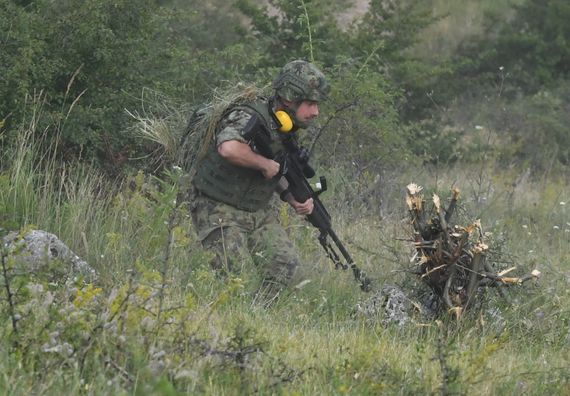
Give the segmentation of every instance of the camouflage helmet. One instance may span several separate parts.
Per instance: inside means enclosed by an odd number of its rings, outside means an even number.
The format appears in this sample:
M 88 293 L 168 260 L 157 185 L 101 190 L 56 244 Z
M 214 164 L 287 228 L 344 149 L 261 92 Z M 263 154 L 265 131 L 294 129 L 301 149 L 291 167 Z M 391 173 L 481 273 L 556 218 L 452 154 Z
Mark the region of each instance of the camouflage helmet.
M 303 60 L 296 60 L 288 63 L 282 68 L 279 74 L 273 83 L 276 95 L 288 101 L 297 102 L 304 100 L 316 101 L 318 102 L 325 99 L 330 89 L 325 77 L 323 73 L 313 64 Z

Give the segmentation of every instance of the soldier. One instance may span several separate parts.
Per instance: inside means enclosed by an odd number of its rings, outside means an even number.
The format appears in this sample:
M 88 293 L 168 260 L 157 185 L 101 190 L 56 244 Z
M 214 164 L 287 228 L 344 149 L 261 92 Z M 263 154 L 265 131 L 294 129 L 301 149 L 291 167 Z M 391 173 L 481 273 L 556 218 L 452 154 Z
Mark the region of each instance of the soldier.
M 271 303 L 290 281 L 300 261 L 293 245 L 278 221 L 276 207 L 270 203 L 275 192 L 282 200 L 288 202 L 298 215 L 309 215 L 313 209 L 313 200 L 309 199 L 305 202 L 297 202 L 287 190 L 286 180 L 280 176 L 280 163 L 256 153 L 251 141 L 246 140 L 246 127 L 252 117 L 256 116 L 270 134 L 271 148 L 275 154 L 284 149 L 281 140 L 283 134 L 293 133 L 300 128 L 307 128 L 319 114 L 319 102 L 325 98 L 329 88 L 323 73 L 313 64 L 299 59 L 285 65 L 273 83 L 274 96 L 270 98 L 258 97 L 250 102 L 237 105 L 227 110 L 216 126 L 215 144 L 211 146 L 205 157 L 198 163 L 193 181 L 195 195 L 192 208 L 192 219 L 202 245 L 217 254 L 211 266 L 222 273 L 239 273 L 249 257 L 254 256 L 263 278 L 258 294 L 264 303 Z

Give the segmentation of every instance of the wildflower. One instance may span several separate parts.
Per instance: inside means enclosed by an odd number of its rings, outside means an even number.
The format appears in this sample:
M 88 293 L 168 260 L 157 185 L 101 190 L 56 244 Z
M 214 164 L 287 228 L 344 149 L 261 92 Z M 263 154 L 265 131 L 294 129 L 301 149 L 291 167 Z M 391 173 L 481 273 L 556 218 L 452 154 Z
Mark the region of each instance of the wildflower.
M 561 201 L 559 204 L 562 206 L 566 205 L 566 202 Z
M 482 130 L 483 128 L 484 127 L 480 125 L 476 125 L 475 128 L 477 130 Z
M 182 168 L 176 165 L 175 164 L 172 168 L 174 169 L 172 170 L 181 171 L 182 169 Z
M 500 66 L 499 69 L 501 71 L 505 70 L 504 69 L 504 66 Z
M 528 227 L 526 224 L 521 226 L 523 227 L 521 228 L 527 229 Z
M 554 226 L 553 227 L 554 230 L 559 230 L 559 226 L 556 225 Z

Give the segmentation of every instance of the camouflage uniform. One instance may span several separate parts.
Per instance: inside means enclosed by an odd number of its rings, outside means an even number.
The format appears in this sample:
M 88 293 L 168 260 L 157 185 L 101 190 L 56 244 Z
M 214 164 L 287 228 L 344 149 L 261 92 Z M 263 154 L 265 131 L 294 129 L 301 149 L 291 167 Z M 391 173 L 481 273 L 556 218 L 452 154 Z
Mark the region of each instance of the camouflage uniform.
M 241 210 L 233 206 L 210 198 L 195 189 L 191 214 L 194 226 L 202 245 L 214 252 L 216 256 L 211 264 L 213 268 L 224 273 L 239 273 L 245 265 L 253 260 L 263 274 L 264 286 L 277 292 L 280 288 L 288 284 L 300 262 L 298 255 L 291 241 L 283 228 L 278 222 L 278 208 L 277 201 L 271 202 L 266 208 L 253 212 Z M 216 147 L 227 140 L 234 140 L 245 142 L 241 134 L 251 115 L 242 110 L 235 110 L 227 115 L 220 123 L 220 129 L 216 138 Z
M 272 199 L 278 178 L 265 180 L 261 172 L 235 166 L 223 160 L 215 148 L 227 141 L 234 140 L 248 144 L 242 135 L 253 113 L 260 117 L 270 132 L 272 143 L 278 151 L 283 149 L 279 133 L 288 131 L 281 130 L 280 121 L 275 121 L 271 103 L 262 97 L 253 103 L 230 109 L 218 123 L 215 143 L 210 152 L 198 166 L 194 179 L 195 193 L 192 209 L 192 217 L 198 236 L 204 247 L 211 249 L 216 255 L 211 266 L 223 273 L 239 273 L 248 262 L 255 262 L 263 276 L 262 296 L 270 299 L 278 295 L 280 289 L 289 283 L 300 261 L 296 252 L 284 229 L 278 223 L 278 207 Z M 328 94 L 328 85 L 324 76 L 314 65 L 304 61 L 294 61 L 286 64 L 274 83 L 276 97 L 298 104 L 304 100 L 319 102 Z M 306 127 L 296 116 L 296 111 L 289 109 L 288 113 L 298 127 Z

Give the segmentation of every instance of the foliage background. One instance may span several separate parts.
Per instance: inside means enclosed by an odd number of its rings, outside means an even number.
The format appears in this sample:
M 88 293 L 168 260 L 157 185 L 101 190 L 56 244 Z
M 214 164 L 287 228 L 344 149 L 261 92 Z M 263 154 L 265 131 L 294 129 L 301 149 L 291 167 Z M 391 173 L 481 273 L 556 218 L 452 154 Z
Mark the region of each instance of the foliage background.
M 348 159 L 368 164 L 371 160 L 382 169 L 389 165 L 387 157 L 408 161 L 412 155 L 422 161 L 454 161 L 460 153 L 471 149 L 463 138 L 482 117 L 513 146 L 495 154 L 507 165 L 531 160 L 533 168 L 551 167 L 551 151 L 557 163 L 568 164 L 568 139 L 564 129 L 564 110 L 568 105 L 567 85 L 568 73 L 568 7 L 563 0 L 470 3 L 435 1 L 377 1 L 353 3 L 349 1 L 270 1 L 264 6 L 244 0 L 233 3 L 218 1 L 93 1 L 68 0 L 59 2 L 2 0 L 1 105 L 4 141 L 11 141 L 30 107 L 25 104 L 38 99 L 43 107 L 39 130 L 58 140 L 61 159 L 94 161 L 114 175 L 143 165 L 131 160 L 144 154 L 148 147 L 126 131 L 134 121 L 125 110 L 138 111 L 155 104 L 147 92 L 158 92 L 186 109 L 198 106 L 210 97 L 213 88 L 242 81 L 267 86 L 280 66 L 294 58 L 314 59 L 327 72 L 336 91 L 323 113 L 336 119 L 327 125 L 327 136 L 341 135 L 341 139 L 320 139 L 335 142 L 346 150 Z M 364 151 L 355 156 L 355 139 L 375 152 Z M 524 114 L 524 125 L 513 126 L 509 120 L 519 119 Z M 330 146 L 316 152 L 330 152 Z M 534 144 L 538 134 L 541 145 Z
M 113 0 L 0 0 L 0 232 L 40 228 L 55 233 L 101 274 L 97 282 L 52 283 L 53 276 L 66 268 L 46 268 L 47 273 L 20 270 L 3 247 L 2 265 L 0 390 L 8 394 L 55 394 L 65 392 L 92 394 L 242 394 L 247 393 L 340 394 L 466 394 L 564 394 L 568 388 L 570 218 L 568 214 L 569 118 L 568 48 L 570 8 L 565 0 L 431 1 L 251 1 Z M 362 297 L 347 275 L 333 270 L 315 242 L 314 231 L 285 209 L 280 216 L 307 264 L 296 277 L 301 286 L 271 310 L 256 310 L 251 295 L 257 282 L 255 272 L 225 282 L 215 277 L 208 268 L 209 253 L 199 247 L 178 192 L 184 178 L 157 154 L 158 147 L 135 132 L 141 118 L 172 133 L 182 130 L 191 110 L 238 83 L 253 83 L 270 93 L 270 80 L 285 62 L 298 58 L 313 60 L 325 70 L 334 90 L 321 108 L 320 126 L 302 138 L 313 150 L 313 162 L 332 184 L 322 199 L 333 214 L 335 229 L 360 264 L 380 281 L 416 288 L 417 281 L 401 271 L 411 254 L 401 191 L 411 180 L 445 197 L 451 185 L 462 189 L 462 220 L 480 219 L 491 235 L 497 269 L 516 265 L 521 272 L 539 267 L 544 279 L 528 288 L 510 290 L 510 305 L 492 293 L 487 297 L 488 310 L 457 323 L 445 316 L 440 323 L 417 324 L 405 329 L 368 324 L 350 313 Z M 493 320 L 492 308 L 498 308 L 502 319 Z

